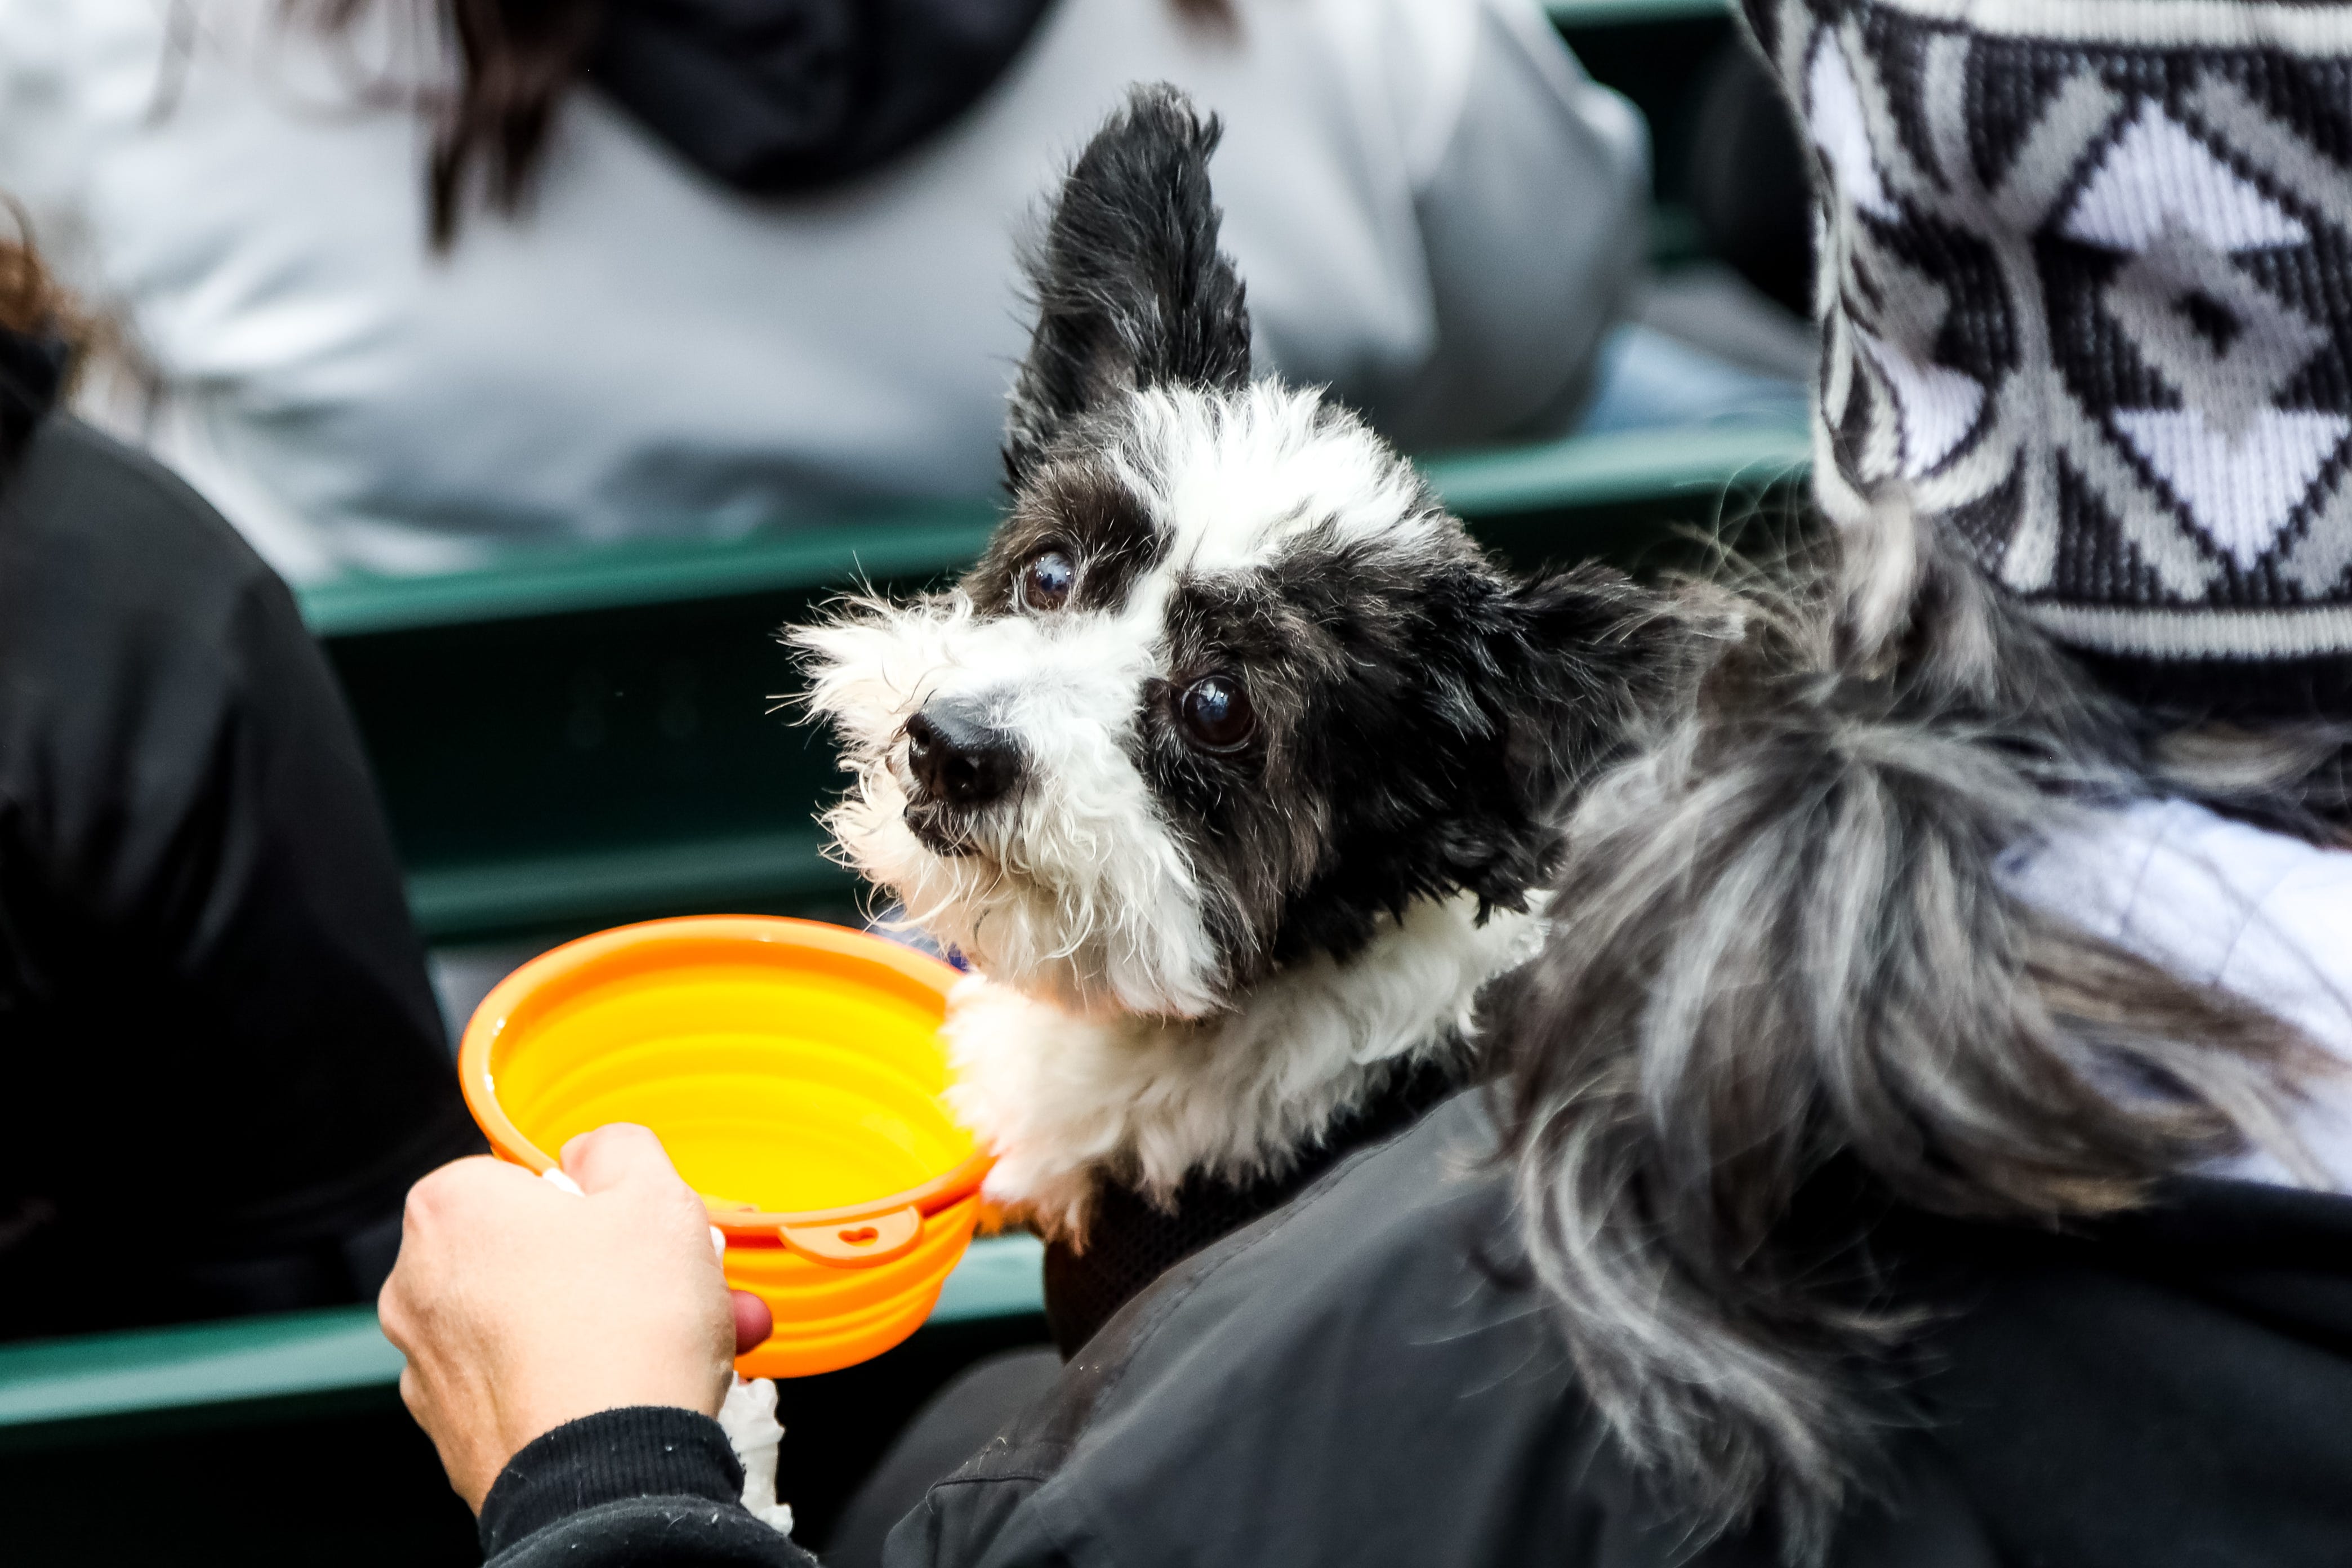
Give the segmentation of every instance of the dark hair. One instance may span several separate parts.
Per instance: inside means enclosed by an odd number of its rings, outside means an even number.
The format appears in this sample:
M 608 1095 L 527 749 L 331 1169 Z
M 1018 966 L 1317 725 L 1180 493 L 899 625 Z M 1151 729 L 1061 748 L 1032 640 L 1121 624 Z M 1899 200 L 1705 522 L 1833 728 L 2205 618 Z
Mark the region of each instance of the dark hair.
M 15 203 L 0 195 L 0 215 L 13 223 L 16 237 L 0 237 L 0 330 L 20 335 L 52 338 L 78 347 L 87 335 L 83 317 L 69 294 L 52 278 L 32 240 L 29 220 Z
M 459 76 L 455 87 L 425 105 L 435 122 L 427 168 L 427 199 L 433 244 L 445 248 L 455 238 L 465 202 L 478 177 L 492 209 L 511 215 L 526 197 L 562 99 L 580 73 L 599 30 L 606 0 L 433 0 L 458 49 Z M 320 27 L 331 34 L 350 28 L 377 0 L 285 0 L 289 13 L 311 12 Z
M 453 242 L 467 202 L 478 180 L 491 209 L 511 216 L 527 198 L 561 103 L 584 68 L 612 0 L 421 0 L 434 6 L 458 47 L 459 76 L 455 87 L 424 106 L 435 122 L 426 174 L 431 237 L 436 249 Z M 308 14 L 329 34 L 344 32 L 380 0 L 281 0 L 289 15 Z M 1211 30 L 1229 30 L 1234 24 L 1231 0 L 1171 0 L 1186 19 Z
M 0 216 L 14 218 L 17 237 L 0 237 L 0 470 L 7 469 L 68 385 L 80 349 L 89 337 L 86 321 L 65 291 L 55 283 L 32 244 L 25 213 L 11 201 L 0 195 Z
M 1892 1405 L 1889 1358 L 1920 1320 L 1886 1291 L 1871 1245 L 1874 1219 L 1903 1206 L 1947 1216 L 2043 1222 L 2109 1213 L 2141 1202 L 2157 1178 L 2252 1144 L 2313 1173 L 2285 1119 L 2301 1087 L 2326 1060 L 2298 1031 L 2238 997 L 2194 984 L 2024 903 L 1995 875 L 1995 858 L 2085 806 L 2154 792 L 2326 831 L 2315 812 L 2338 802 L 2340 731 L 2317 725 L 2258 732 L 2186 727 L 2115 697 L 2021 618 L 1947 542 L 1889 502 L 1879 531 L 1843 531 L 1826 559 L 1749 601 L 1748 628 L 1574 808 L 1545 947 L 1501 1021 L 1504 1108 L 1526 1242 L 1591 1397 L 1633 1455 L 1711 1531 L 1769 1510 L 1793 1558 L 1815 1556 Z M 2116 1082 L 2159 1085 L 2160 1094 L 2116 1096 Z

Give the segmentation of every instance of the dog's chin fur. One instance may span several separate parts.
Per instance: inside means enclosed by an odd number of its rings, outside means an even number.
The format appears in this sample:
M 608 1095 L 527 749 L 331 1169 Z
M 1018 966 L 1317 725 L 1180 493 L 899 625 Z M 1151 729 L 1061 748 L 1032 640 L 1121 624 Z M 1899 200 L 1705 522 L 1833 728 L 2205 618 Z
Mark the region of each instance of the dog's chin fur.
M 1476 900 L 1467 895 L 1415 904 L 1345 963 L 1321 953 L 1276 973 L 1238 998 L 1229 1010 L 1198 1019 L 1076 1014 L 993 977 L 972 974 L 953 992 L 946 1033 L 958 1080 L 949 1096 L 958 1115 L 997 1155 L 986 1195 L 1047 1235 L 1082 1245 L 1096 1179 L 1106 1173 L 1164 1205 L 1192 1173 L 1240 1182 L 1284 1173 L 1342 1117 L 1411 1068 L 1431 1060 L 1465 1060 L 1474 1048 L 1474 1003 L 1488 982 L 1528 958 L 1542 938 L 1540 915 L 1497 910 L 1481 921 Z
M 1064 640 L 1018 700 L 1037 710 L 1036 743 L 1053 747 L 1053 787 L 1031 787 L 943 854 L 909 826 L 903 724 L 935 686 L 972 665 L 985 668 L 1004 644 L 1035 640 L 1025 624 L 977 617 L 969 596 L 958 591 L 900 605 L 868 600 L 836 620 L 795 633 L 795 641 L 816 657 L 810 709 L 835 722 L 855 778 L 851 794 L 824 819 L 845 862 L 898 900 L 908 922 L 997 978 L 1087 1017 L 1126 1012 L 1197 1017 L 1219 1007 L 1223 960 L 1202 919 L 1202 893 L 1190 860 L 1161 821 L 1113 725 L 1087 721 L 1091 710 L 1131 709 L 1145 648 L 1116 623 Z
M 895 894 L 904 913 L 905 925 L 1077 1017 L 1109 1017 L 1135 1012 L 1180 1019 L 1202 1016 L 1219 1005 L 1210 981 L 1218 967 L 1210 939 L 1190 913 L 1198 904 L 1189 867 L 1175 853 L 1122 864 L 1104 882 L 1143 883 L 1145 902 L 1128 904 L 1119 888 L 1097 885 L 1057 889 L 976 845 L 944 854 L 929 845 L 906 821 L 903 788 L 887 770 L 862 775 L 857 794 L 827 815 L 826 825 L 857 869 Z

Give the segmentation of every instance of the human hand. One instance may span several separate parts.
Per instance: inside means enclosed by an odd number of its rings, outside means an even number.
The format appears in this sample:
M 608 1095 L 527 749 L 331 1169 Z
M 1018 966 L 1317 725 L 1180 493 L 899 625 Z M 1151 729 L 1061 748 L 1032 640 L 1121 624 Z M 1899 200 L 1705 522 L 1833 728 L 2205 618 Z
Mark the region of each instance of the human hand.
M 674 1405 L 716 1415 L 730 1382 L 736 1344 L 765 1339 L 770 1324 L 757 1298 L 730 1296 L 710 1243 L 707 1213 L 648 1129 L 618 1123 L 574 1138 L 562 1152 L 562 1165 L 585 1196 L 573 1196 L 517 1167 L 483 1156 L 456 1162 L 418 1181 L 407 1198 L 400 1258 L 378 1300 L 383 1332 L 408 1360 L 400 1383 L 403 1400 L 436 1447 L 454 1488 L 476 1510 L 510 1458 L 536 1436 L 599 1410 L 645 1405 Z

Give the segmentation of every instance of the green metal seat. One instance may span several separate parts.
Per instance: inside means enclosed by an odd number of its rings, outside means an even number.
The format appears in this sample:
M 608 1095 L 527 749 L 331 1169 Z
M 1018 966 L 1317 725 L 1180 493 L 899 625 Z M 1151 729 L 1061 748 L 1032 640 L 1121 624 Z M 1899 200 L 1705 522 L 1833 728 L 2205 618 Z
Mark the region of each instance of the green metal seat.
M 394 1400 L 404 1358 L 382 1337 L 373 1306 L 361 1306 L 0 1345 L 0 1452 L 310 1418 L 350 1409 L 377 1407 Z M 945 1286 L 926 1329 L 1042 1314 L 1041 1246 L 1033 1237 L 1011 1236 L 977 1241 Z
M 479 1562 L 471 1517 L 448 1489 L 430 1446 L 399 1403 L 402 1358 L 380 1334 L 373 1307 L 355 1307 L 0 1346 L 0 1562 L 109 1568 L 157 1562 L 289 1568 L 460 1568 Z M 979 1242 L 949 1281 L 929 1322 L 903 1346 L 866 1365 L 785 1384 L 779 1405 L 787 1428 L 782 1470 L 808 1539 L 819 1539 L 855 1484 L 908 1416 L 946 1378 L 978 1356 L 1042 1340 L 1039 1243 L 1014 1236 Z

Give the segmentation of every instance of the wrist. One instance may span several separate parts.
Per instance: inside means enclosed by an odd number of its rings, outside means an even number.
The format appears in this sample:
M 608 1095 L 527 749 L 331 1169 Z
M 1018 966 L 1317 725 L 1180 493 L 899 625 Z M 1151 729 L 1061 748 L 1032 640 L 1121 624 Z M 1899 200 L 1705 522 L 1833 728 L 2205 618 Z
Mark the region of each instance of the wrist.
M 515 1453 L 490 1486 L 480 1509 L 479 1528 L 484 1553 L 492 1555 L 561 1519 L 613 1501 L 648 1496 L 679 1496 L 731 1505 L 740 1498 L 744 1475 L 722 1428 L 707 1415 L 674 1405 L 611 1407 L 565 1422 L 532 1438 Z
M 688 1370 L 648 1367 L 615 1358 L 616 1363 L 590 1376 L 573 1375 L 571 1366 L 513 1367 L 510 1373 L 518 1386 L 502 1400 L 501 1427 L 510 1453 L 562 1426 L 615 1409 L 669 1407 L 702 1415 L 715 1415 L 732 1376 L 732 1362 Z

